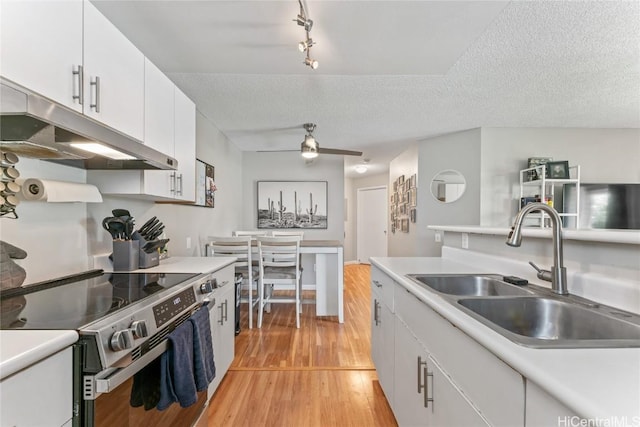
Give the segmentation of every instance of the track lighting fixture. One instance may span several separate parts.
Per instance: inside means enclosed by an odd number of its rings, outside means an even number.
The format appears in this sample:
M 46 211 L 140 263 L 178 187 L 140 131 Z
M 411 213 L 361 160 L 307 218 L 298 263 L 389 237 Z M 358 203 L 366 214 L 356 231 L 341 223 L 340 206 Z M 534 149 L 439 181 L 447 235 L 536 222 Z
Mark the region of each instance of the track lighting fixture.
M 309 38 L 305 40 L 300 42 L 298 46 L 298 47 L 301 52 L 305 52 L 315 44 L 312 39 Z
M 315 43 L 311 38 L 309 33 L 313 25 L 313 21 L 309 19 L 302 3 L 302 0 L 298 0 L 300 11 L 295 20 L 294 20 L 299 26 L 303 26 L 305 30 L 306 36 L 305 40 L 300 42 L 298 45 L 299 50 L 302 52 L 306 52 L 306 57 L 303 63 L 313 69 L 317 69 L 318 65 L 318 61 L 311 58 L 310 53 L 311 48 Z
M 312 58 L 307 57 L 304 62 L 305 64 L 313 69 L 317 69 L 318 67 L 318 61 L 316 60 L 310 59 Z

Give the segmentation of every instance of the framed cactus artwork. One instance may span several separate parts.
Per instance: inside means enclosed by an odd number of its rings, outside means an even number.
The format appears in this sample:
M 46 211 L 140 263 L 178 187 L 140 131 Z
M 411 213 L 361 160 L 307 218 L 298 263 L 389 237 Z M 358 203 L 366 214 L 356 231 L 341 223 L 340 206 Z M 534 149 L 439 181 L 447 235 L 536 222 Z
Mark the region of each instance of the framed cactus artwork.
M 327 181 L 258 181 L 257 186 L 257 229 L 327 229 L 327 218 L 328 214 L 327 203 Z

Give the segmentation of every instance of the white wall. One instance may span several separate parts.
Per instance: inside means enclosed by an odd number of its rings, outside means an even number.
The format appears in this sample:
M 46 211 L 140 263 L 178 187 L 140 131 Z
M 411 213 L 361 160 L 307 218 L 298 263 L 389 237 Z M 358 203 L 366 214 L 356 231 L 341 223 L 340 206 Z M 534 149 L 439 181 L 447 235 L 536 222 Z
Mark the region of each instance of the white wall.
M 527 158 L 532 157 L 551 157 L 555 160 L 568 160 L 570 165 L 581 165 L 581 181 L 587 183 L 640 183 L 640 129 L 584 129 L 512 128 L 482 128 L 482 151 L 480 161 L 482 165 L 481 188 L 481 225 L 492 226 L 509 226 L 518 209 L 519 191 L 518 171 L 527 167 Z
M 338 240 L 342 242 L 344 238 L 344 169 L 342 156 L 321 155 L 310 164 L 305 164 L 299 152 L 244 152 L 242 164 L 242 210 L 241 219 L 242 229 L 251 230 L 257 229 L 257 181 L 327 181 L 328 185 L 328 222 L 327 229 L 313 229 L 305 230 L 305 239 Z
M 91 227 L 87 220 L 86 203 L 50 203 L 22 201 L 17 208 L 18 219 L 0 218 L 0 239 L 27 251 L 27 259 L 15 261 L 26 270 L 27 274 L 24 285 L 89 269 L 87 241 L 87 229 Z M 61 180 L 75 182 L 86 182 L 86 171 L 45 161 L 22 158 L 16 166 L 21 174 L 21 178 L 40 178 Z
M 345 221 L 344 262 L 357 261 L 357 256 L 356 250 L 357 246 L 357 195 L 358 189 L 372 187 L 387 186 L 389 178 L 388 173 L 375 174 L 377 175 L 364 176 L 357 178 L 345 179 L 345 198 L 347 217 Z M 380 208 L 388 212 L 388 204 Z
M 418 218 L 416 223 L 410 223 L 408 234 L 397 229 L 393 233 L 390 224 L 388 227 L 388 256 L 417 256 L 420 252 L 417 238 L 419 231 L 419 227 L 424 226 Z M 393 184 L 400 175 L 404 175 L 405 179 L 410 178 L 412 174 L 417 174 L 417 182 L 419 183 L 420 177 L 418 159 L 418 145 L 413 143 L 410 147 L 390 162 L 388 182 L 388 190 L 389 194 L 393 194 L 394 190 Z M 418 200 L 418 204 L 423 197 L 422 193 L 424 189 L 417 183 Z M 418 215 L 420 215 L 419 206 L 418 206 Z
M 417 217 L 418 223 L 416 238 L 416 251 L 413 255 L 430 256 L 440 256 L 441 243 L 435 242 L 435 232 L 427 229 L 427 225 L 464 225 L 479 224 L 481 152 L 480 129 L 473 129 L 440 136 L 420 141 L 418 148 L 419 165 Z M 456 170 L 464 176 L 466 183 L 465 191 L 459 199 L 451 203 L 443 203 L 435 199 L 430 191 L 432 179 L 440 172 L 445 170 Z

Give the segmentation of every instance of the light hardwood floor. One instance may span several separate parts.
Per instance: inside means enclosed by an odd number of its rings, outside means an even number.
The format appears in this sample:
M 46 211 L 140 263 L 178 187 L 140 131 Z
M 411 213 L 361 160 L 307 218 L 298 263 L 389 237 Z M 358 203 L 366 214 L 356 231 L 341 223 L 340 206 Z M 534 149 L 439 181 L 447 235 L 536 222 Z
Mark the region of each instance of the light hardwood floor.
M 265 315 L 262 329 L 247 329 L 246 304 L 242 316 L 242 331 L 236 338 L 235 360 L 209 404 L 208 415 L 209 426 L 397 426 L 396 422 L 378 382 L 370 355 L 370 267 L 366 265 L 349 265 L 344 268 L 345 288 L 344 296 L 345 324 L 339 324 L 336 317 L 316 317 L 314 305 L 304 305 L 300 329 L 295 328 L 295 308 L 293 304 L 274 305 L 271 313 Z

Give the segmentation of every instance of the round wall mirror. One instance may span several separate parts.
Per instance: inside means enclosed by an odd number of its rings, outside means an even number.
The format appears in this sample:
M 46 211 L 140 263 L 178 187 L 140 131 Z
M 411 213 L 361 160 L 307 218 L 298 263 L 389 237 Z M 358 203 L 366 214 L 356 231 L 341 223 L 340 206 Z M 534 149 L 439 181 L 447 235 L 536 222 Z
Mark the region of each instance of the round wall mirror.
M 464 176 L 459 172 L 455 170 L 443 170 L 434 176 L 431 182 L 431 193 L 435 199 L 443 203 L 450 203 L 459 199 L 465 191 L 466 183 Z

